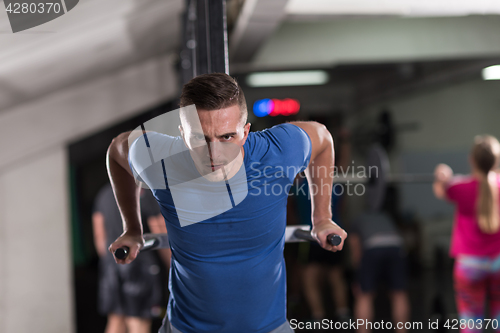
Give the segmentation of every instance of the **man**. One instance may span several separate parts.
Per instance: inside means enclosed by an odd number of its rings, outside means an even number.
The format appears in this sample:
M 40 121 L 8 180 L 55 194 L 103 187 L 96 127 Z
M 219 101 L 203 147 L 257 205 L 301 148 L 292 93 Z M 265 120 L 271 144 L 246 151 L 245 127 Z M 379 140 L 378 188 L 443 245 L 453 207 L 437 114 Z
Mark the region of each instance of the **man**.
M 150 187 L 159 203 L 167 224 L 172 254 L 170 277 L 171 294 L 162 332 L 220 332 L 292 332 L 286 318 L 286 280 L 283 253 L 288 191 L 297 173 L 304 170 L 313 189 L 312 208 L 313 235 L 324 249 L 334 251 L 341 250 L 347 234 L 331 220 L 331 201 L 334 153 L 332 137 L 323 125 L 313 122 L 298 122 L 276 126 L 265 131 L 250 133 L 245 97 L 235 80 L 225 74 L 215 73 L 197 76 L 183 87 L 180 104 L 180 137 L 175 137 L 146 131 L 129 147 L 129 133 L 125 133 L 114 139 L 108 151 L 108 170 L 124 222 L 124 233 L 109 247 L 112 252 L 123 246 L 130 247 L 130 255 L 124 260 L 115 259 L 119 263 L 130 263 L 137 255 L 143 243 L 138 206 L 138 190 L 133 175 Z M 333 233 L 342 236 L 342 243 L 337 246 L 327 245 L 326 236 Z

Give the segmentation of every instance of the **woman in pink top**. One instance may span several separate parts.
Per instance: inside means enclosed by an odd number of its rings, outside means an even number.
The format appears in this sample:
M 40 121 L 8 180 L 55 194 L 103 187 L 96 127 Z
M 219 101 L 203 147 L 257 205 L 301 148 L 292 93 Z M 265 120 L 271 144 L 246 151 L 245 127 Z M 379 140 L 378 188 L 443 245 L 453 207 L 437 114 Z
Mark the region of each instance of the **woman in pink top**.
M 500 178 L 495 171 L 498 166 L 500 151 L 500 145 L 497 139 L 491 136 L 476 136 L 469 160 L 472 170 L 472 174 L 468 176 L 459 176 L 453 177 L 453 172 L 449 166 L 441 164 L 436 167 L 433 188 L 436 197 L 440 199 L 446 199 L 456 204 L 455 222 L 453 228 L 450 255 L 455 258 L 454 275 L 454 285 L 457 306 L 461 320 L 459 325 L 462 331 L 471 332 L 481 331 L 488 325 L 500 332 L 500 214 L 499 210 L 500 202 L 499 194 Z M 490 322 L 484 320 L 484 310 L 486 298 L 489 302 L 490 314 Z

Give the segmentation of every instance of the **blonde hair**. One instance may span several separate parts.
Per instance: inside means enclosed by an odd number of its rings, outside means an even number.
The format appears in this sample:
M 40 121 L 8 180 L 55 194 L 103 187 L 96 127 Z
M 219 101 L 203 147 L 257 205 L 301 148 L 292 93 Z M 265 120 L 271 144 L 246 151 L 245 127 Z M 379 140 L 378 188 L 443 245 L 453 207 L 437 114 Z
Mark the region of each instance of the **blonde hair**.
M 495 137 L 488 135 L 481 135 L 475 137 L 471 155 L 474 165 L 480 174 L 479 192 L 479 196 L 477 200 L 476 205 L 478 224 L 482 232 L 489 234 L 496 233 L 500 228 L 499 195 L 497 176 L 494 170 L 498 165 L 500 154 L 500 145 L 498 141 Z

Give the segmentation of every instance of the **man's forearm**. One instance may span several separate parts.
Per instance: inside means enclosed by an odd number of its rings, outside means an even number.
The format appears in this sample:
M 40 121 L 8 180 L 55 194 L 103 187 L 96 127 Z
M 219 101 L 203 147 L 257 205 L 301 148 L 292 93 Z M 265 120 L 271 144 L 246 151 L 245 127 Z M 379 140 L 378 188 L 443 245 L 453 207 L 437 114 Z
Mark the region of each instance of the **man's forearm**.
M 303 129 L 308 135 L 311 141 L 311 160 L 305 172 L 309 185 L 309 192 L 311 196 L 312 212 L 312 220 L 314 226 L 316 222 L 323 220 L 331 219 L 332 215 L 331 208 L 331 199 L 333 178 L 334 152 L 333 138 L 327 128 L 323 125 L 316 122 L 293 122 L 291 123 Z
M 140 216 L 140 188 L 135 182 L 134 178 L 128 165 L 128 143 L 126 134 L 122 134 L 113 141 L 108 150 L 107 159 L 107 164 L 108 174 L 113 188 L 114 194 L 122 217 L 123 225 L 124 232 L 138 233 L 142 234 L 142 226 Z
M 325 140 L 323 150 L 321 150 L 310 164 L 306 170 L 306 175 L 308 179 L 311 194 L 312 214 L 312 220 L 313 224 L 321 221 L 322 220 L 328 220 L 332 218 L 331 201 L 333 178 L 334 152 L 333 142 L 330 138 L 330 140 Z
M 333 148 L 331 149 L 326 149 L 317 156 L 314 161 L 312 161 L 306 170 L 306 174 L 309 184 L 309 188 L 311 196 L 312 212 L 312 220 L 313 224 L 322 220 L 331 219 L 332 216 L 331 205 L 332 185 L 333 181 L 331 169 L 334 159 L 333 152 Z
M 316 240 L 320 243 L 323 248 L 333 251 L 342 250 L 344 241 L 348 234 L 332 221 L 331 201 L 333 180 L 334 152 L 333 138 L 325 126 L 315 122 L 293 122 L 293 124 L 303 129 L 309 136 L 311 143 L 311 161 L 305 172 L 308 180 L 311 197 L 312 219 L 313 226 L 311 233 Z M 332 245 L 327 242 L 327 235 L 334 234 L 338 235 L 342 238 L 342 242 L 336 246 Z

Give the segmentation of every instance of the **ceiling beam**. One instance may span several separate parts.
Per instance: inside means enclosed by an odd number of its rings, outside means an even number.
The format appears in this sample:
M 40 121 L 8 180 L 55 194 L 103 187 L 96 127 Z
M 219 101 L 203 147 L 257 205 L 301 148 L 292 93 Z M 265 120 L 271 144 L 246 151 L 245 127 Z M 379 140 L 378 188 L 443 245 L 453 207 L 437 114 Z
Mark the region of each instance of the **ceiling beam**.
M 254 56 L 261 46 L 272 34 L 285 17 L 285 6 L 289 0 L 246 0 L 237 21 L 234 29 L 229 38 L 229 55 L 231 63 L 246 63 L 252 60 Z

